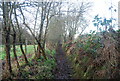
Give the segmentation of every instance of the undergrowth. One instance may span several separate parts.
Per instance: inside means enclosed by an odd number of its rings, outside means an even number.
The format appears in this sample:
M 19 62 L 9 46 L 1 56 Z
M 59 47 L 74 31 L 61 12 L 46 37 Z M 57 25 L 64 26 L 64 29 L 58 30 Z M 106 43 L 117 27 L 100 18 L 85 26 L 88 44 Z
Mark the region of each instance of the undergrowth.
M 54 56 L 56 52 L 55 50 L 51 50 L 51 52 L 48 48 L 46 51 L 46 55 L 48 55 L 51 57 L 47 57 L 47 60 L 43 60 L 44 57 L 41 56 L 41 59 L 35 60 L 34 61 L 34 56 L 31 56 L 33 57 L 29 59 L 29 65 L 26 65 L 23 61 L 19 62 L 21 63 L 20 66 L 20 71 L 18 71 L 18 70 L 15 66 L 13 69 L 14 76 L 11 77 L 14 79 L 29 79 L 27 78 L 32 79 L 50 79 L 54 78 L 54 75 L 52 73 L 54 72 L 52 72 L 55 67 L 56 67 L 56 63 L 54 57 Z M 7 78 L 5 76 L 5 72 L 3 75 L 3 78 Z
M 67 45 L 64 45 L 66 50 L 67 56 L 68 56 L 70 61 L 71 61 L 74 72 L 72 76 L 74 77 L 72 78 L 81 79 L 101 79 L 110 78 L 114 78 L 119 75 L 115 73 L 119 73 L 116 71 L 120 71 L 118 67 L 115 66 L 119 64 L 120 63 L 117 63 L 119 59 L 117 59 L 118 57 L 117 58 L 118 53 L 115 46 L 116 42 L 115 42 L 116 40 L 111 37 L 111 34 L 107 33 L 107 37 L 106 35 L 107 40 L 104 38 L 100 36 L 93 33 L 92 34 L 88 34 L 84 36 L 81 36 L 80 39 L 75 42 L 71 43 L 73 44 L 68 43 Z

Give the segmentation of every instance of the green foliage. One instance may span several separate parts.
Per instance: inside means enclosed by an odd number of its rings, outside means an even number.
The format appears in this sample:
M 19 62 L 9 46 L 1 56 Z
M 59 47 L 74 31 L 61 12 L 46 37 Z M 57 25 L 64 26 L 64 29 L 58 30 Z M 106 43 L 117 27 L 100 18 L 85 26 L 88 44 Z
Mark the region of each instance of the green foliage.
M 46 49 L 45 52 L 49 54 L 52 52 L 48 49 Z
M 51 68 L 48 66 L 44 65 L 44 66 L 39 67 L 39 71 L 37 72 L 39 72 L 35 77 L 35 79 L 50 79 L 54 77 L 51 71 Z
M 71 52 L 74 54 L 70 54 L 68 51 L 69 54 L 68 54 L 70 61 L 71 61 L 74 72 L 72 76 L 74 77 L 72 78 L 83 79 L 100 79 L 108 77 L 107 78 L 110 76 L 113 76 L 113 79 L 115 75 L 116 77 L 115 71 L 117 74 L 117 70 L 115 69 L 114 69 L 116 61 L 116 57 L 118 56 L 115 57 L 109 56 L 114 54 L 116 53 L 117 56 L 117 50 L 116 50 L 113 48 L 117 47 L 113 45 L 115 41 L 111 40 L 112 39 L 107 39 L 108 41 L 107 43 L 105 38 L 101 39 L 103 38 L 97 33 L 98 34 L 93 34 L 96 33 L 91 31 L 91 34 L 84 35 L 81 37 L 80 37 L 79 41 L 76 42 L 76 46 L 74 47 L 76 50 L 75 52 Z M 119 35 L 119 29 L 116 34 L 117 35 Z M 112 50 L 114 51 L 109 50 L 111 48 L 115 50 Z M 107 45 L 105 46 L 103 48 L 103 45 Z M 108 33 L 108 37 L 110 37 L 109 35 Z M 110 45 L 112 46 L 109 46 Z M 108 58 L 109 57 L 109 60 Z
M 48 59 L 42 62 L 42 60 L 40 59 L 36 60 L 42 63 L 40 65 L 40 70 L 39 74 L 38 74 L 34 77 L 37 79 L 49 79 L 54 78 L 53 73 L 52 75 L 52 70 L 56 67 L 56 63 L 54 58 L 48 58 Z M 51 50 L 47 49 L 46 52 L 47 53 L 50 55 L 54 57 L 55 53 L 56 53 L 55 50 Z
M 89 53 L 94 54 L 96 54 L 98 47 L 99 49 L 102 45 L 100 41 L 102 41 L 100 40 L 102 39 L 94 34 L 96 32 L 94 31 L 90 33 L 92 33 L 93 34 L 88 34 L 87 36 L 87 40 L 84 41 L 84 43 L 79 42 L 77 43 L 77 47 L 78 47 Z
M 51 53 L 53 54 L 51 55 L 53 55 L 57 54 L 56 53 L 55 49 L 54 51 L 53 49 Z
M 30 78 L 28 79 L 50 79 L 54 78 L 54 76 L 52 72 L 53 70 L 56 66 L 56 62 L 54 56 L 56 52 L 55 50 L 51 50 L 47 49 L 48 50 L 45 50 L 48 55 L 53 56 L 49 58 L 50 57 L 46 57 L 49 59 L 45 60 L 42 60 L 45 58 L 43 56 L 39 59 L 36 60 L 38 61 L 34 60 L 33 56 L 32 58 L 28 58 L 29 62 L 29 66 L 24 63 L 24 61 L 20 61 L 19 63 L 21 63 L 20 66 L 21 72 L 20 70 L 21 75 L 20 78 L 26 79 Z M 14 70 L 13 70 L 14 72 L 16 71 Z M 13 69 L 15 69 L 14 67 Z
M 93 21 L 94 23 L 93 22 L 94 26 L 98 27 L 102 21 L 101 19 L 103 18 L 99 17 L 99 15 L 96 15 Z
M 79 39 L 82 41 L 78 41 L 76 44 L 76 50 L 77 48 L 76 52 L 77 50 L 79 51 L 75 53 L 77 54 L 69 54 L 69 58 L 71 62 L 72 60 L 72 64 L 74 71 L 73 77 L 75 78 L 88 79 L 89 79 L 94 76 L 93 73 L 94 75 L 94 70 L 92 68 L 94 67 L 91 65 L 92 59 L 93 59 L 99 55 L 97 52 L 98 49 L 102 46 L 101 42 L 101 38 L 95 34 L 95 31 L 91 31 L 91 33 L 86 35 L 84 38 L 84 36 Z M 100 69 L 104 69 L 104 67 L 100 67 Z M 83 40 L 84 39 L 86 40 Z
M 97 15 L 93 18 L 95 19 L 92 21 L 94 26 L 98 28 L 97 29 L 101 30 L 99 31 L 105 31 L 100 29 L 102 28 L 99 26 L 105 27 L 109 27 L 113 21 L 116 21 L 116 19 L 112 18 L 107 19 L 105 18 L 99 17 L 99 15 Z M 115 24 L 112 26 L 113 27 Z
M 120 29 L 116 31 L 118 32 L 119 33 L 120 33 Z
M 40 79 L 45 79 L 45 78 L 49 79 L 54 77 L 52 73 L 52 71 L 55 67 L 56 66 L 55 61 L 54 59 L 49 59 L 45 61 L 41 66 L 40 71 L 41 69 L 40 74 L 35 78 Z
M 55 60 L 56 59 L 52 58 L 47 60 L 44 62 L 44 65 L 48 66 L 52 68 L 55 66 Z
M 73 78 L 77 78 L 77 79 L 90 79 L 90 77 L 92 73 L 92 71 L 91 71 L 91 66 L 88 65 L 87 64 L 89 63 L 90 60 L 89 57 L 86 56 L 86 57 L 83 57 L 80 61 L 79 56 L 77 54 L 73 54 L 69 56 L 70 61 L 72 62 L 72 66 L 74 70 L 74 74 L 72 75 Z M 87 66 L 86 66 L 87 65 Z
M 56 63 L 54 57 L 54 56 L 56 52 L 53 48 L 53 50 L 48 50 L 50 49 L 45 50 L 46 54 L 50 56 L 51 56 L 51 58 L 47 57 L 48 58 L 47 60 L 43 60 L 44 58 L 42 55 L 40 60 L 39 58 L 38 60 L 34 62 L 35 61 L 31 61 L 35 58 L 33 58 L 34 53 L 34 49 L 33 45 L 28 45 L 27 48 L 27 54 L 33 54 L 31 58 L 28 58 L 29 62 L 29 67 L 27 64 L 26 66 L 23 59 L 23 61 L 19 61 L 21 69 L 21 73 L 20 71 L 21 74 L 20 78 L 27 79 L 27 78 L 38 79 L 50 79 L 54 77 L 52 73 L 52 70 L 56 67 Z M 1 53 L 0 59 L 5 59 L 5 54 L 6 56 L 4 49 L 3 51 L 4 47 L 4 46 L 1 45 L 0 48 L 1 46 L 1 50 L 2 48 L 0 55 Z M 16 50 L 17 56 L 21 56 L 22 54 L 19 46 L 16 46 Z M 12 58 L 13 56 L 14 58 L 13 49 L 13 48 L 12 47 L 10 53 Z M 19 60 L 22 59 L 24 58 L 19 58 Z M 14 69 L 17 67 L 12 68 Z M 23 46 L 24 50 L 25 50 L 25 49 Z
M 47 55 L 48 54 L 52 56 L 53 56 L 57 53 L 56 52 L 53 48 L 53 50 L 46 49 L 45 51 Z

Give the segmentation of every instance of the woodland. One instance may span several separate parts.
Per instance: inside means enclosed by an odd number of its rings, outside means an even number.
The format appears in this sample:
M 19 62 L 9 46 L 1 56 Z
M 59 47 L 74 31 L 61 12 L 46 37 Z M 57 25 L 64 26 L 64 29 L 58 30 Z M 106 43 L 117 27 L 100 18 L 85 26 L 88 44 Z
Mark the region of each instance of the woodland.
M 40 1 L 42 2 L 31 0 L 26 0 L 22 2 L 17 1 L 5 2 L 0 2 L 0 59 L 0 66 L 1 76 L 2 80 L 30 79 L 87 79 L 120 79 L 120 27 L 113 22 L 117 22 L 116 18 L 111 17 L 107 18 L 102 17 L 96 14 L 92 20 L 92 23 L 96 29 L 95 31 L 91 30 L 88 34 L 83 32 L 88 28 L 89 24 L 89 19 L 87 18 L 93 5 L 92 2 L 80 0 L 80 2 L 72 3 L 74 2 L 46 1 Z M 111 5 L 108 10 L 109 11 L 116 13 L 117 9 L 112 5 Z

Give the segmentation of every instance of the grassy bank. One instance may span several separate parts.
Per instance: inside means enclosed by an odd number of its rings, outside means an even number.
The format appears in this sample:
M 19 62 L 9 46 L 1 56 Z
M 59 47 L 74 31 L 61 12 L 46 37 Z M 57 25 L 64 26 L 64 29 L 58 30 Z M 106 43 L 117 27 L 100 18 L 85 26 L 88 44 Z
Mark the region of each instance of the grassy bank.
M 5 52 L 4 45 L 1 45 L 0 48 L 0 53 L 1 51 L 0 56 L 0 60 L 4 60 L 6 55 Z M 33 54 L 34 52 L 34 46 L 32 45 L 27 45 L 27 54 Z M 16 50 L 17 56 L 21 56 L 22 54 L 21 49 L 20 51 L 20 46 L 18 45 L 16 45 Z M 13 48 L 11 46 L 11 49 L 10 54 L 12 58 L 14 57 Z M 25 51 L 25 47 L 23 45 L 23 47 Z

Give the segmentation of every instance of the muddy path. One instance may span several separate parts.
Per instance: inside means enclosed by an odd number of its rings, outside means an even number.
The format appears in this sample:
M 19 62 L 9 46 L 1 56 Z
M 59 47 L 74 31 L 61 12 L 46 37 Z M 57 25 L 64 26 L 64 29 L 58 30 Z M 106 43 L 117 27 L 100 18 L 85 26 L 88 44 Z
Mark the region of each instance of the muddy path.
M 57 64 L 56 68 L 54 73 L 55 79 L 72 79 L 71 74 L 72 76 L 72 70 L 71 65 L 68 59 L 65 54 L 64 50 L 63 50 L 62 46 L 58 46 L 58 48 L 56 50 L 56 56 L 55 57 Z

